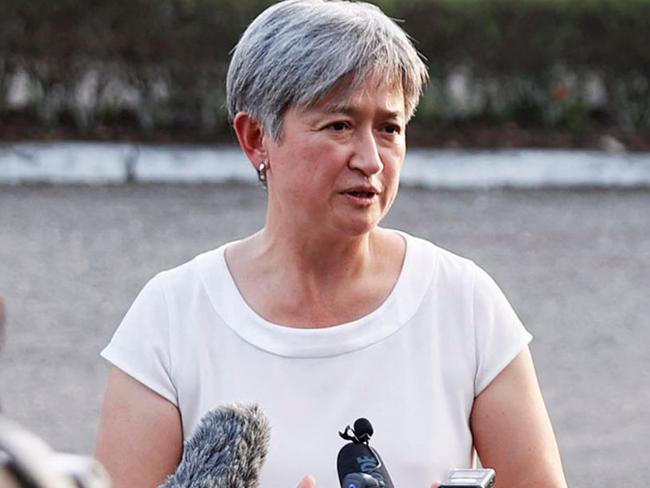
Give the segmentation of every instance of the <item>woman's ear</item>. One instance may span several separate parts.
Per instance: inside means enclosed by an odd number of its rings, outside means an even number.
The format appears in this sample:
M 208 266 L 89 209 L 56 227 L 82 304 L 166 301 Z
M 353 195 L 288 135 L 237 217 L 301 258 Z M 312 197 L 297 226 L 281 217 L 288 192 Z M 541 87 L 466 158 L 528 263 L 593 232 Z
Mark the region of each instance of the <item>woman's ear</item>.
M 264 141 L 265 134 L 262 124 L 256 120 L 253 116 L 245 112 L 238 112 L 233 121 L 233 126 L 239 143 L 242 149 L 252 164 L 257 168 L 259 163 L 268 159 Z

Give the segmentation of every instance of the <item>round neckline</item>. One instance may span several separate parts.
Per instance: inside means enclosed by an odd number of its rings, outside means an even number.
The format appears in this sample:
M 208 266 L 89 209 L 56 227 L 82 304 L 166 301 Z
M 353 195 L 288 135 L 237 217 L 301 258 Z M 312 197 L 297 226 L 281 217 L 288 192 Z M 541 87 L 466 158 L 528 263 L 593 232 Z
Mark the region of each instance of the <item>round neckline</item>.
M 243 297 L 227 265 L 225 251 L 232 242 L 197 257 L 201 279 L 215 311 L 230 329 L 253 346 L 273 354 L 289 357 L 319 357 L 334 356 L 351 352 L 374 344 L 397 332 L 415 312 L 427 287 L 417 277 L 430 282 L 432 273 L 423 273 L 427 267 L 433 267 L 433 260 L 422 262 L 423 244 L 429 244 L 400 231 L 395 231 L 405 240 L 405 252 L 401 270 L 391 291 L 379 306 L 364 316 L 349 322 L 321 328 L 299 328 L 270 322 L 257 313 Z

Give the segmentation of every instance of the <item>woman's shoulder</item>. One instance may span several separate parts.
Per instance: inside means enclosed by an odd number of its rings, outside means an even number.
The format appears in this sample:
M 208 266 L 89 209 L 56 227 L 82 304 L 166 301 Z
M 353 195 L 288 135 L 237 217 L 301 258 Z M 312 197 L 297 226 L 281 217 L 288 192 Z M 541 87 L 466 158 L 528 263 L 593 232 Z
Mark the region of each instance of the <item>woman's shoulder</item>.
M 407 259 L 407 266 L 405 266 L 405 279 L 415 287 L 425 287 L 431 293 L 437 294 L 443 292 L 450 297 L 464 298 L 473 303 L 477 301 L 486 303 L 501 302 L 505 300 L 503 292 L 490 273 L 472 259 L 445 248 L 429 240 L 403 233 L 406 240 L 410 255 Z
M 224 244 L 216 248 L 206 251 L 196 255 L 192 258 L 178 265 L 162 270 L 151 279 L 157 282 L 169 293 L 180 294 L 189 292 L 205 285 L 205 280 L 209 279 L 212 281 L 220 277 L 224 279 L 224 250 L 228 244 Z
M 407 252 L 411 261 L 414 265 L 414 269 L 426 269 L 428 263 L 433 264 L 432 271 L 449 276 L 461 277 L 466 276 L 470 276 L 480 269 L 473 260 L 441 246 L 433 241 L 401 231 L 396 231 L 403 236 L 407 243 Z

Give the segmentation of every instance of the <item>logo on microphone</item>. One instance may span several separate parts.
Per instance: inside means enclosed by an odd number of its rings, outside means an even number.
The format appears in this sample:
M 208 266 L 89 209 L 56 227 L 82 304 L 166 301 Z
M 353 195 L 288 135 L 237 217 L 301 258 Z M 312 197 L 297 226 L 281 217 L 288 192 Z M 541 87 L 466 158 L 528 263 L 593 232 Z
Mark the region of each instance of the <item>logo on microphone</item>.
M 372 456 L 361 456 L 356 458 L 357 463 L 361 472 L 364 473 L 369 474 L 381 482 L 385 482 L 384 478 L 378 470 L 379 464 L 376 458 Z

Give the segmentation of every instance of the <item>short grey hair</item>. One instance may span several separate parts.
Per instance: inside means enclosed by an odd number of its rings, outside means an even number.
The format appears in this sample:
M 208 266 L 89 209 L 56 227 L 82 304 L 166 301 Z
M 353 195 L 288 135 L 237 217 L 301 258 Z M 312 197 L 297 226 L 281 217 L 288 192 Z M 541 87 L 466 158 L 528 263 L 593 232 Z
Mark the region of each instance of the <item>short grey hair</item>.
M 404 97 L 407 120 L 412 117 L 428 77 L 426 66 L 404 31 L 377 7 L 368 3 L 339 0 L 286 0 L 267 8 L 246 29 L 234 50 L 227 76 L 227 104 L 230 120 L 239 112 L 247 112 L 260 122 L 268 133 L 277 141 L 281 136 L 283 115 L 291 107 L 310 108 L 335 90 L 343 86 L 348 94 L 365 82 L 375 80 L 401 87 Z

